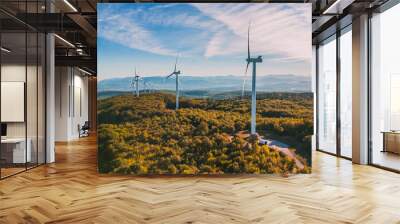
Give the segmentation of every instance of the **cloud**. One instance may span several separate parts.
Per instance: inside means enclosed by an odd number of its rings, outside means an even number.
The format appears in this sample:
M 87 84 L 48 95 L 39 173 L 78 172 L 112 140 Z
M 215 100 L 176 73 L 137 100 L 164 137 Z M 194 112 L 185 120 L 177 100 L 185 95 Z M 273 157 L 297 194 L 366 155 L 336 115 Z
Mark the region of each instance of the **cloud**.
M 215 32 L 206 47 L 205 57 L 246 54 L 247 48 L 247 27 L 251 21 L 250 43 L 253 54 L 270 55 L 278 55 L 286 59 L 290 58 L 294 60 L 309 60 L 311 57 L 311 16 L 309 4 L 271 4 L 254 3 L 252 4 L 191 4 L 204 14 L 223 24 L 224 29 Z
M 196 15 L 183 11 L 178 12 L 178 13 L 166 11 L 161 11 L 154 12 L 157 11 L 153 9 L 151 13 L 144 13 L 141 18 L 143 22 L 147 24 L 158 25 L 166 27 L 173 27 L 190 28 L 197 29 L 209 32 L 213 32 L 219 29 L 222 25 L 218 22 L 207 17 L 202 15 Z
M 250 42 L 252 55 L 262 55 L 267 59 L 284 62 L 297 61 L 306 61 L 311 59 L 311 11 L 310 4 L 292 4 L 288 3 L 278 4 L 271 3 L 217 4 L 202 4 L 105 4 L 109 7 L 101 7 L 99 18 L 99 36 L 127 47 L 161 55 L 176 55 L 178 51 L 185 56 L 199 55 L 207 58 L 220 56 L 237 57 L 247 54 L 247 30 L 250 20 L 251 24 Z
M 137 12 L 133 11 L 127 12 L 113 10 L 110 8 L 105 8 L 98 13 L 101 13 L 99 21 L 99 36 L 110 41 L 120 44 L 127 47 L 161 55 L 176 55 L 176 52 L 163 45 L 154 35 L 151 31 L 140 25 L 132 20 L 131 16 Z

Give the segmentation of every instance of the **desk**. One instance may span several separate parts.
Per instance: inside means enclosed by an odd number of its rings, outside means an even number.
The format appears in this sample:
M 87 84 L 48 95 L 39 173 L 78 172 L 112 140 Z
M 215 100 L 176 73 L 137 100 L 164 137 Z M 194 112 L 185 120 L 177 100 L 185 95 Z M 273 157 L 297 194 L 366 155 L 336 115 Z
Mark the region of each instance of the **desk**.
M 400 131 L 385 131 L 387 132 L 382 132 L 383 134 L 383 151 L 381 152 L 390 152 L 398 154 L 400 154 Z
M 1 152 L 2 159 L 3 159 L 8 163 L 18 164 L 22 163 L 31 162 L 31 139 L 28 138 L 27 141 L 28 143 L 25 152 L 25 138 L 7 138 L 5 139 L 1 139 L 1 146 L 2 154 Z

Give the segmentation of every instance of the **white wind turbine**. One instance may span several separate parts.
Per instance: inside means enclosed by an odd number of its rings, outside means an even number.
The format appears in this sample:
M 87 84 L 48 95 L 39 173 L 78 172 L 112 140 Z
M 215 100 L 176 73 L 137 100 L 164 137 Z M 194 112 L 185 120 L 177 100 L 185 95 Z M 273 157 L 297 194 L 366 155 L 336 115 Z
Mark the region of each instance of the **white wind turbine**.
M 177 69 L 178 55 L 176 58 L 175 67 L 174 65 L 174 70 L 171 74 L 166 77 L 169 78 L 174 75 L 175 75 L 176 85 L 176 110 L 180 109 L 179 108 L 179 76 L 181 73 L 181 71 Z
M 139 97 L 139 82 L 140 78 L 139 80 L 140 76 L 137 74 L 136 70 L 136 66 L 135 68 L 135 75 L 131 83 L 131 87 L 136 89 L 135 92 L 136 92 L 136 96 Z
M 146 93 L 151 93 L 153 88 L 154 88 L 152 84 L 148 82 L 143 79 L 141 79 L 143 82 L 144 90 L 148 92 Z
M 248 68 L 250 63 L 252 63 L 252 87 L 251 108 L 251 133 L 252 135 L 256 134 L 256 63 L 262 63 L 262 56 L 259 56 L 255 58 L 254 57 L 252 58 L 250 54 L 250 25 L 249 23 L 248 30 L 248 36 L 247 34 L 248 39 L 247 43 L 248 45 L 247 58 L 246 60 L 247 62 L 245 74 L 247 74 Z M 242 97 L 244 96 L 244 92 L 245 78 L 244 80 L 242 90 Z

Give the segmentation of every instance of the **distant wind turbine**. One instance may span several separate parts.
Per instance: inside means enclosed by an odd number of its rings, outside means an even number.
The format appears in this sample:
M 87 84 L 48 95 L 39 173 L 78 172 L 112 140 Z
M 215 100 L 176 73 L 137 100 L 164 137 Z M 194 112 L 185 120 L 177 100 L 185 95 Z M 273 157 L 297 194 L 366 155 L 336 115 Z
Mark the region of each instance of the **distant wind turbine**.
M 252 88 L 251 109 L 251 133 L 252 135 L 256 134 L 256 63 L 262 63 L 262 56 L 259 56 L 255 58 L 252 58 L 250 54 L 250 25 L 249 23 L 248 29 L 248 33 L 247 37 L 248 37 L 247 45 L 248 47 L 246 63 L 247 62 L 245 73 L 246 74 L 247 74 L 248 68 L 250 63 L 252 63 Z M 245 80 L 244 78 L 242 93 L 242 98 L 244 94 L 244 90 Z
M 178 55 L 176 58 L 175 67 L 174 65 L 174 70 L 171 74 L 167 76 L 167 79 L 174 75 L 175 75 L 176 85 L 176 110 L 180 109 L 179 108 L 179 76 L 181 73 L 181 71 L 177 69 Z
M 151 93 L 151 91 L 153 87 L 151 84 L 151 83 L 148 82 L 143 79 L 140 80 L 143 80 L 143 84 L 144 88 L 147 92 L 147 93 Z
M 140 76 L 137 74 L 136 70 L 136 66 L 135 69 L 135 74 L 133 79 L 131 83 L 131 87 L 136 89 L 136 96 L 139 97 L 139 82 L 140 78 L 139 80 Z

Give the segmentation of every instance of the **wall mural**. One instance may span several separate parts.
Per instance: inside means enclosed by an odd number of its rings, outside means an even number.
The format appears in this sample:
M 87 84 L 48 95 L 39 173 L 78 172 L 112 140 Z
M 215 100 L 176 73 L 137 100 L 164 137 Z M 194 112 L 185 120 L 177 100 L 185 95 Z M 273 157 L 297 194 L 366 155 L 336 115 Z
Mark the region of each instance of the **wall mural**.
M 278 3 L 206 4 L 163 3 L 113 4 L 98 4 L 98 159 L 99 173 L 137 174 L 233 174 L 237 173 L 276 174 L 311 173 L 311 137 L 313 133 L 313 94 L 311 90 L 311 4 Z

